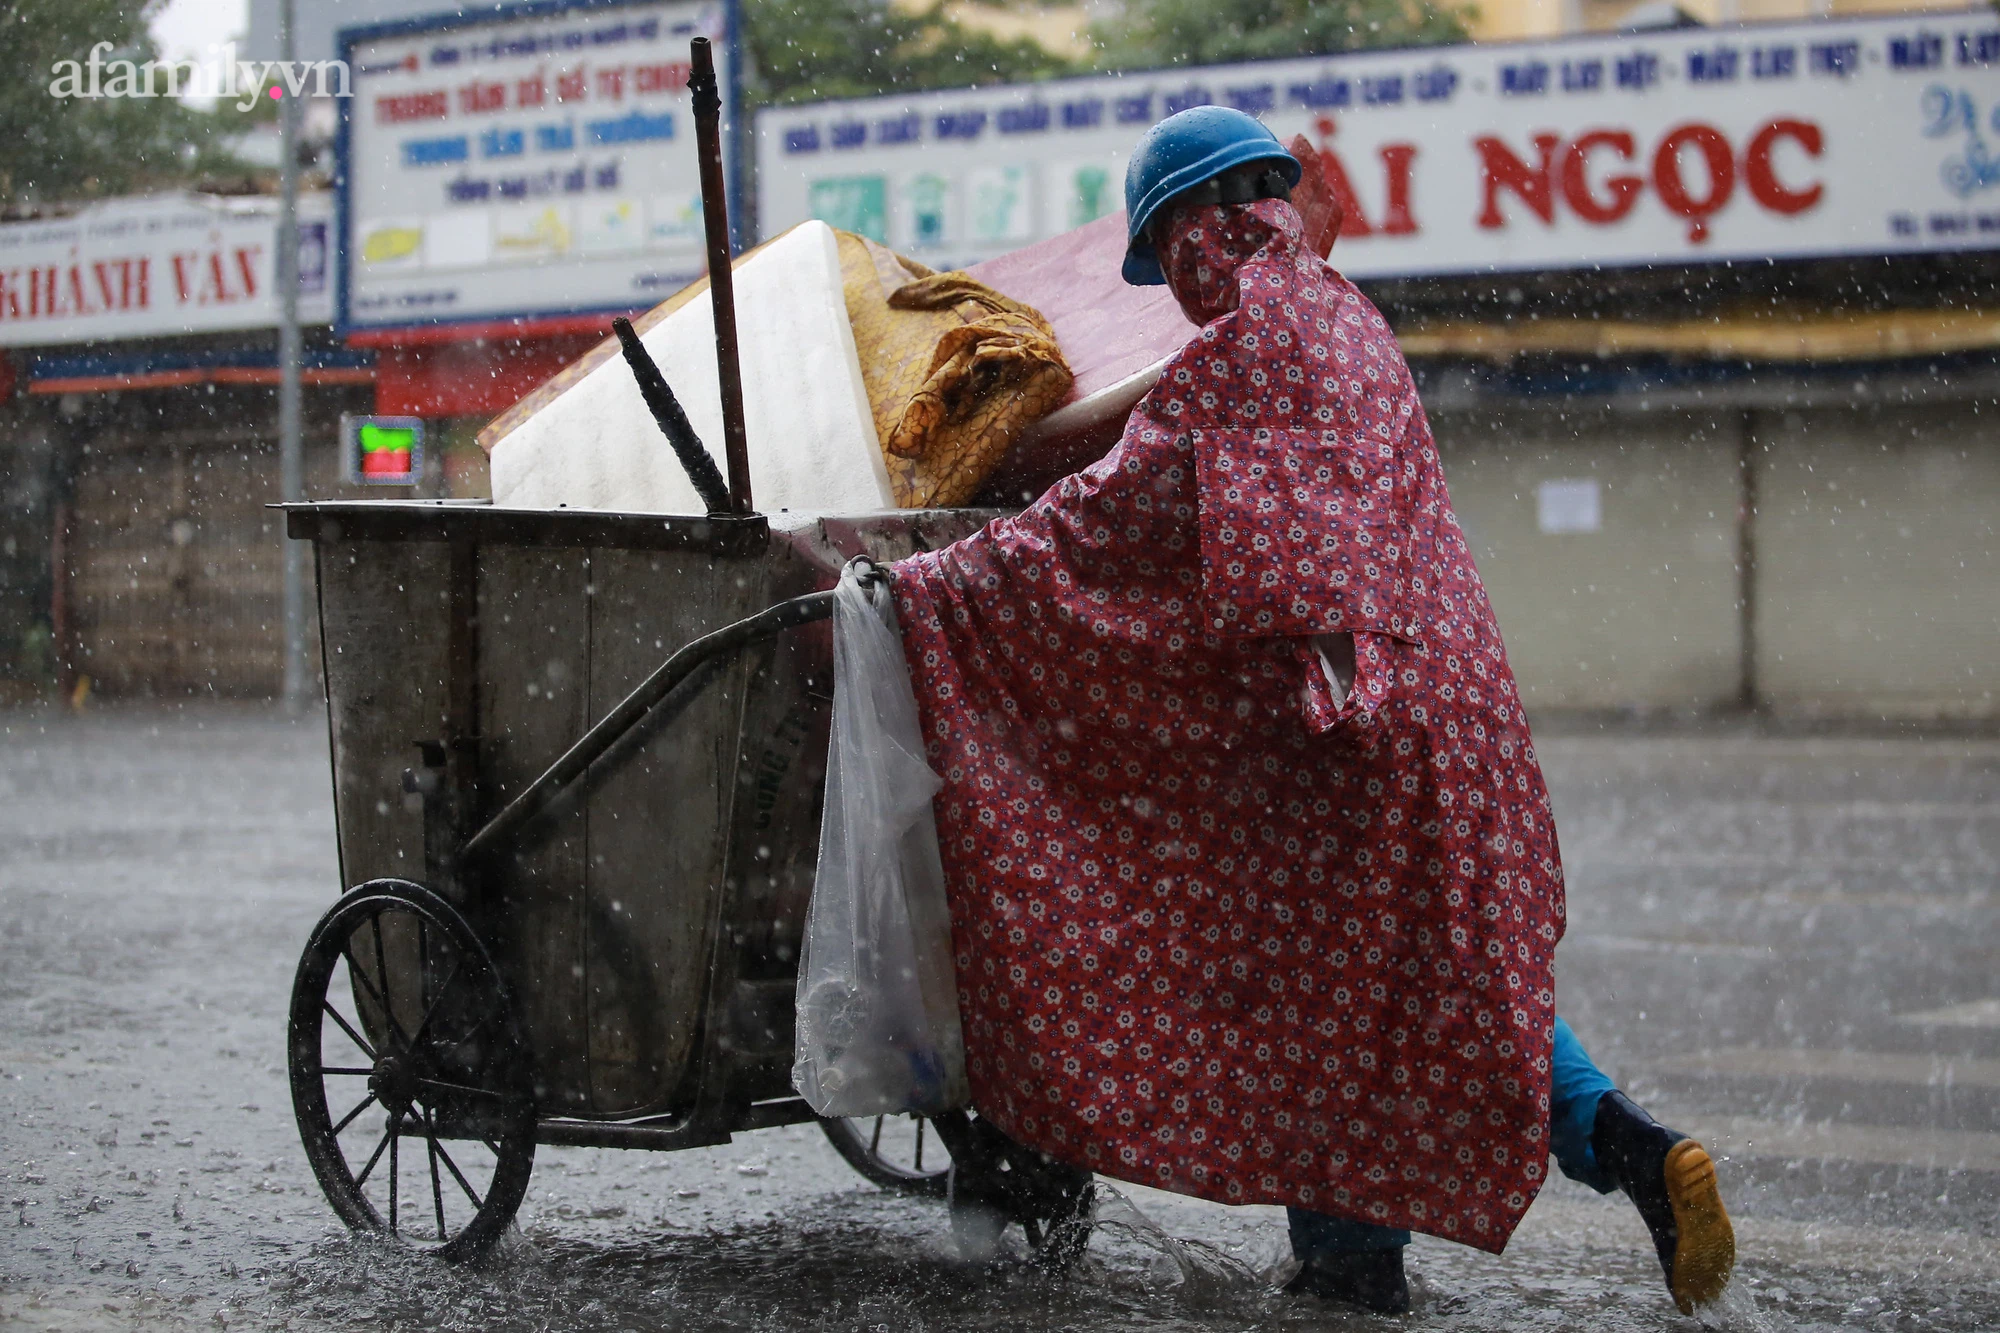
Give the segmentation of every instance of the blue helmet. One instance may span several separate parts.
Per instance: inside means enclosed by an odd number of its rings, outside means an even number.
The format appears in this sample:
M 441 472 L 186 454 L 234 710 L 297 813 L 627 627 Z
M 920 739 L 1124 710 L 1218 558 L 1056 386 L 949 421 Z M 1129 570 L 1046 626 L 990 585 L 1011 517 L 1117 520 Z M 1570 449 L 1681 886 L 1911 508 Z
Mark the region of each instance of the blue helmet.
M 1268 160 L 1281 175 L 1286 189 L 1297 185 L 1303 172 L 1301 166 L 1262 123 L 1246 113 L 1226 107 L 1201 106 L 1177 113 L 1154 125 L 1141 140 L 1129 162 L 1125 187 L 1129 244 L 1121 271 L 1125 281 L 1133 285 L 1163 285 L 1166 280 L 1145 228 L 1161 207 L 1175 196 L 1244 164 Z M 1270 192 L 1252 192 L 1242 198 L 1267 197 Z M 1225 202 L 1242 202 L 1231 196 Z

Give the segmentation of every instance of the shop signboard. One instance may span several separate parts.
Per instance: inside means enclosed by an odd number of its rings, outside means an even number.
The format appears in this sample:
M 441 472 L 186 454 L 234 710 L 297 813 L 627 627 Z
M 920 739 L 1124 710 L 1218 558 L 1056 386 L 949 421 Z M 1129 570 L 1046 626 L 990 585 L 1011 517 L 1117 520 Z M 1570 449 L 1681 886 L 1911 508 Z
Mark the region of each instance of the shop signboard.
M 1890 254 L 2000 247 L 2000 16 L 1988 7 L 1957 13 L 1600 35 L 1537 43 L 1453 46 L 1152 72 L 770 109 L 758 115 L 759 224 L 766 237 L 811 216 L 869 235 L 935 267 L 962 266 L 1120 210 L 1127 154 L 1148 126 L 1180 109 L 1213 102 L 1256 114 L 1285 141 L 1301 133 L 1325 154 L 1330 185 L 1348 208 L 1337 260 L 1351 277 L 1389 276 L 1858 254 Z
M 108 201 L 64 216 L 0 224 L 0 346 L 45 346 L 140 339 L 274 327 L 278 319 L 275 280 L 277 201 L 164 194 Z M 300 309 L 304 323 L 329 322 L 328 243 L 331 209 L 324 195 L 300 199 Z
M 341 100 L 338 325 L 357 342 L 373 331 L 528 321 L 648 307 L 704 273 L 704 232 L 690 94 L 690 39 L 706 35 L 715 45 L 724 109 L 725 165 L 734 176 L 735 10 L 730 0 L 578 0 L 574 3 L 531 3 L 348 30 L 340 34 L 342 57 L 351 69 L 353 97 Z

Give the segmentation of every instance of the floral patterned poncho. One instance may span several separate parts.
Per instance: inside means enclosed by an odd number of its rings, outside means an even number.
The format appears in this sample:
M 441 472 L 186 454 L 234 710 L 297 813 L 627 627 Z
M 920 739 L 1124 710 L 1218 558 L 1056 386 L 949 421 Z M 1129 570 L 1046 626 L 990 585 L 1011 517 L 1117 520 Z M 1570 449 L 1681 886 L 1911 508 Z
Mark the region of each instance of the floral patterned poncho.
M 1453 513 L 1414 382 L 1384 320 L 1356 288 L 1303 246 L 1292 205 L 1268 201 L 1181 210 L 1161 251 L 1176 295 L 1201 331 L 1169 364 L 1110 455 L 977 535 L 894 566 L 903 631 L 932 765 L 947 783 L 936 799 L 974 1104 L 1010 1135 L 1079 1167 L 1227 1203 L 1285 1204 L 1501 1249 L 1546 1173 L 1553 955 L 1564 925 L 1563 880 L 1548 798 L 1491 608 Z M 1344 698 L 1323 669 L 1312 635 L 1353 633 L 1356 675 Z

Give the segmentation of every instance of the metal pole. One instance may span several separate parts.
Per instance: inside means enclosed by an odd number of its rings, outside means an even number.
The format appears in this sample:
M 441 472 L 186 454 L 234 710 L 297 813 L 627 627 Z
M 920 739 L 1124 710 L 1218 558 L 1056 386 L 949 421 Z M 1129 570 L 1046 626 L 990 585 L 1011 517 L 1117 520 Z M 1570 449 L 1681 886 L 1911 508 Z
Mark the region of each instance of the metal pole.
M 1737 593 L 1739 628 L 1739 664 L 1738 705 L 1745 710 L 1755 712 L 1761 704 L 1757 632 L 1757 539 L 1758 482 L 1756 413 L 1746 410 L 1741 415 L 1738 452 Z
M 692 74 L 689 85 L 697 140 L 697 152 L 707 246 L 708 270 L 717 349 L 726 464 L 732 510 L 738 514 L 750 514 L 754 508 L 748 462 L 733 290 L 733 275 L 720 130 L 721 103 L 711 44 L 704 36 L 691 39 Z
M 300 108 L 295 97 L 287 95 L 280 102 L 280 207 L 275 279 L 279 302 L 279 435 L 282 499 L 290 503 L 304 499 L 301 376 L 302 344 L 298 297 L 298 226 L 297 209 Z M 283 553 L 284 704 L 293 714 L 304 712 L 309 685 L 306 649 L 305 543 L 285 539 Z M 295 60 L 295 0 L 279 0 L 279 57 L 288 70 Z
M 71 577 L 75 481 L 79 444 L 73 422 L 65 421 L 53 438 L 50 477 L 52 497 L 52 527 L 50 541 L 51 593 L 50 597 L 51 641 L 55 658 L 57 686 L 62 702 L 73 700 L 79 675 L 73 622 Z

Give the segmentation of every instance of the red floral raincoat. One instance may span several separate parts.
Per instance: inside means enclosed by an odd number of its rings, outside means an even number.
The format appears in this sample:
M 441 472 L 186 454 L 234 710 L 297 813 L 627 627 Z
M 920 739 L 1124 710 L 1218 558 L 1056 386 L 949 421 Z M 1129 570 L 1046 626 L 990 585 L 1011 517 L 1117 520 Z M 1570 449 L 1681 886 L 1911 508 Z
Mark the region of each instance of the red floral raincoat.
M 1201 332 L 1172 360 L 1109 456 L 971 538 L 895 566 L 902 626 L 932 763 L 947 783 L 936 801 L 974 1103 L 1010 1135 L 1081 1167 L 1227 1203 L 1287 1204 L 1501 1249 L 1546 1172 L 1553 954 L 1564 925 L 1562 875 L 1548 799 L 1491 608 L 1450 505 L 1432 437 L 1406 364 L 1381 316 L 1356 288 L 1303 246 L 1292 206 L 1273 201 L 1182 210 L 1162 251 L 1174 291 Z M 1352 632 L 1357 672 L 1345 699 L 1329 680 L 1310 635 Z

